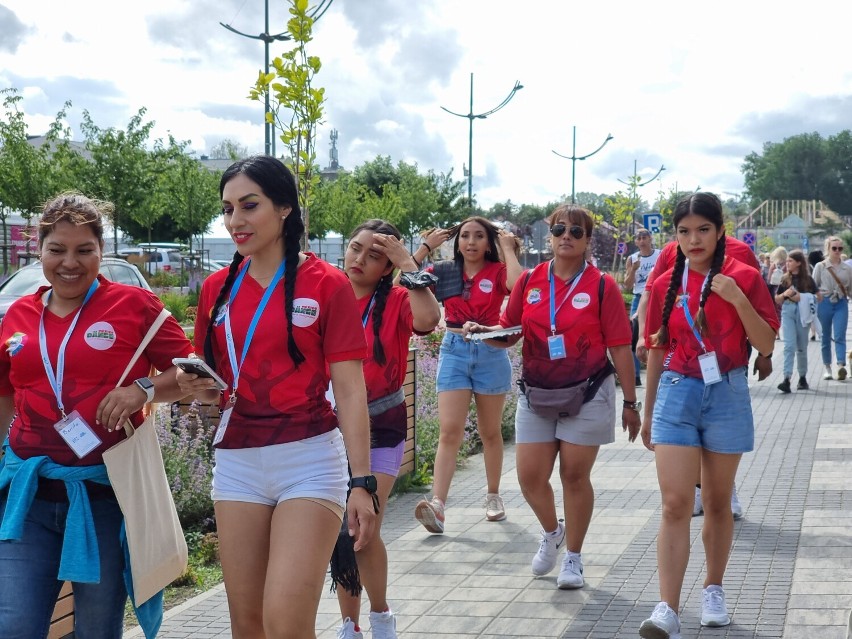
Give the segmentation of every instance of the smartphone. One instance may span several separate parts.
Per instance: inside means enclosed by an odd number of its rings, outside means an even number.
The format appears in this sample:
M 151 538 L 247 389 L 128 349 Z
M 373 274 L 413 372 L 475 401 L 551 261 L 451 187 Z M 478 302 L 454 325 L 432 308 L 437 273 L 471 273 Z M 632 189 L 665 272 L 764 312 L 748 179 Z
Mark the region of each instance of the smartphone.
M 228 386 L 215 371 L 209 367 L 205 361 L 199 358 L 174 358 L 171 362 L 185 372 L 198 375 L 200 377 L 212 379 L 219 390 L 225 390 Z

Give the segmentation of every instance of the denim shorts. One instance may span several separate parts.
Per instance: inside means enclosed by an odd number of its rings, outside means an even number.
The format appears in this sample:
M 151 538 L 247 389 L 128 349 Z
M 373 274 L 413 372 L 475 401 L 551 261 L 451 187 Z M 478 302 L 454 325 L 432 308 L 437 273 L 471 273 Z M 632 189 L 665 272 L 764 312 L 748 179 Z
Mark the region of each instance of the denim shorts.
M 610 375 L 601 385 L 593 399 L 583 405 L 579 413 L 573 417 L 566 417 L 556 420 L 543 417 L 530 410 L 526 396 L 519 394 L 515 420 L 515 432 L 516 443 L 546 443 L 561 441 L 577 445 L 598 446 L 615 442 L 615 388 L 614 375 Z
M 213 476 L 212 495 L 213 501 L 232 501 L 254 503 L 273 506 L 286 500 L 300 498 L 323 502 L 340 507 L 340 516 L 345 508 L 349 475 L 347 457 L 342 436 L 338 428 L 330 432 L 303 440 L 261 447 L 238 449 L 216 449 Z
M 475 393 L 487 395 L 505 394 L 510 390 L 512 381 L 512 371 L 507 349 L 493 347 L 481 341 L 466 340 L 460 335 L 447 330 L 441 344 L 437 371 L 436 392 L 459 390 L 471 390 Z
M 651 444 L 700 447 L 713 452 L 729 454 L 740 454 L 752 451 L 754 446 L 754 424 L 747 379 L 747 368 L 741 367 L 722 375 L 722 381 L 706 386 L 702 379 L 690 377 L 671 371 L 664 371 L 661 376 L 652 418 Z
M 372 473 L 380 473 L 396 477 L 398 476 L 404 453 L 405 441 L 401 441 L 398 445 L 391 447 L 372 448 L 370 452 L 370 467 Z

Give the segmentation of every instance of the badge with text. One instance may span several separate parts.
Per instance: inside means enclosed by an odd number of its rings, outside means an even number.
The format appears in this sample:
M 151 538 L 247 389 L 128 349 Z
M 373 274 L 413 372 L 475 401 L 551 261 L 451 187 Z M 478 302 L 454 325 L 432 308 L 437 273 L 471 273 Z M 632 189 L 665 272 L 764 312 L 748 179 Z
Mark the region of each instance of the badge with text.
M 98 447 L 103 442 L 81 416 L 77 410 L 74 410 L 54 425 L 55 429 L 79 458 L 82 458 Z
M 719 368 L 717 358 L 715 352 L 707 352 L 698 357 L 704 383 L 707 385 L 714 384 L 721 381 L 722 377 Z
M 564 340 L 564 335 L 552 335 L 548 337 L 548 343 L 549 355 L 551 360 L 566 358 L 566 352 Z
M 228 424 L 230 418 L 233 411 L 233 406 L 229 405 L 221 414 L 218 426 L 214 437 L 213 444 L 214 446 L 218 444 L 223 440 Z

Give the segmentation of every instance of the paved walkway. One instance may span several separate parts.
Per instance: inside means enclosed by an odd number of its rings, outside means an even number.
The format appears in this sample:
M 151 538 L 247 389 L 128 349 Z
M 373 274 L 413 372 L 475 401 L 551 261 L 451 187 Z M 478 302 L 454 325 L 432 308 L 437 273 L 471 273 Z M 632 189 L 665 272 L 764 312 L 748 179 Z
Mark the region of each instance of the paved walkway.
M 538 545 L 538 524 L 520 494 L 514 467 L 514 446 L 506 446 L 503 490 L 509 520 L 495 524 L 483 521 L 484 473 L 481 456 L 474 457 L 456 474 L 447 514 L 447 532 L 442 536 L 430 536 L 413 520 L 413 507 L 422 495 L 411 493 L 395 497 L 390 503 L 384 531 L 390 558 L 389 599 L 397 615 L 399 635 L 408 639 L 454 637 L 531 637 L 572 639 L 638 637 L 638 626 L 658 601 L 655 542 L 660 514 L 660 501 L 652 454 L 638 443 L 629 444 L 619 431 L 616 443 L 602 449 L 593 473 L 596 496 L 595 512 L 583 552 L 587 585 L 580 591 L 559 591 L 555 585 L 556 573 L 535 580 L 528 565 Z M 756 422 L 756 451 L 744 457 L 736 480 L 746 517 L 735 524 L 735 538 L 725 585 L 733 623 L 726 628 L 700 629 L 699 622 L 704 557 L 700 537 L 701 517 L 692 519 L 693 549 L 685 581 L 682 605 L 683 637 L 729 638 L 843 639 L 852 596 L 852 382 L 823 381 L 818 343 L 809 343 L 810 391 L 783 396 L 775 389 L 781 378 L 782 343 L 776 343 L 775 372 L 767 381 L 750 383 Z M 227 604 L 222 585 L 167 613 L 160 638 L 230 638 Z M 335 596 L 324 593 L 316 628 L 320 638 L 334 638 L 339 619 Z M 138 628 L 125 635 L 139 638 Z

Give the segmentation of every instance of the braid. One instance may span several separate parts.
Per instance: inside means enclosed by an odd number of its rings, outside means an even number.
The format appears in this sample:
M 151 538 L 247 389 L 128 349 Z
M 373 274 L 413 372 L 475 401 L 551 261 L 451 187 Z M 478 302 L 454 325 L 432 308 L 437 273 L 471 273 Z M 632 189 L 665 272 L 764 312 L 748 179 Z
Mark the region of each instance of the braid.
M 285 312 L 287 321 L 288 341 L 288 353 L 297 368 L 306 359 L 297 346 L 294 336 L 292 318 L 294 303 L 296 276 L 300 258 L 301 238 L 304 231 L 303 223 L 299 214 L 294 210 L 286 217 L 283 230 L 283 236 L 285 252 L 285 280 L 284 284 L 285 296 Z
M 383 320 L 383 314 L 389 294 L 393 286 L 393 271 L 391 273 L 381 278 L 376 290 L 375 302 L 372 313 L 374 341 L 373 348 L 373 359 L 380 365 L 386 365 L 386 360 L 384 350 L 379 335 Z
M 656 334 L 652 336 L 654 346 L 661 345 L 669 341 L 668 323 L 677 295 L 677 291 L 681 281 L 685 265 L 685 256 L 678 245 L 676 259 L 668 289 L 666 294 L 663 311 L 661 325 Z
M 715 275 L 721 272 L 725 257 L 726 240 L 724 233 L 719 239 L 716 245 L 710 270 L 708 274 L 706 283 L 701 293 L 699 305 L 699 310 L 696 316 L 695 325 L 700 334 L 705 335 L 707 331 L 706 315 L 704 310 L 707 298 L 711 291 L 712 281 Z
M 239 252 L 235 252 L 231 263 L 227 277 L 216 299 L 212 308 L 205 336 L 203 349 L 206 362 L 215 370 L 215 360 L 213 350 L 212 336 L 213 330 L 213 324 L 218 313 L 230 291 L 235 279 L 240 265 L 243 261 L 243 257 Z

